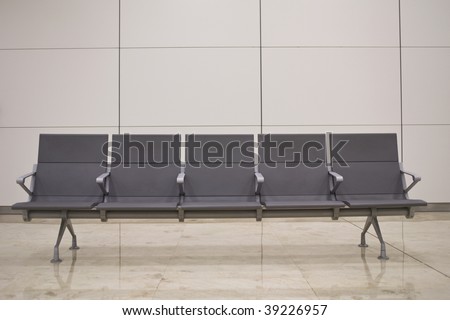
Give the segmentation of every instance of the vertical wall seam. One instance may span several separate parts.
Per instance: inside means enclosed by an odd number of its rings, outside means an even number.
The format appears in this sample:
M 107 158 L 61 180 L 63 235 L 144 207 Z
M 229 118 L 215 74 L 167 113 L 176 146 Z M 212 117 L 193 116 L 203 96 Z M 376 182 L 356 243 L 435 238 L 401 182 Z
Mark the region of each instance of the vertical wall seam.
M 260 71 L 260 133 L 263 134 L 263 80 L 262 69 L 263 71 L 262 58 L 262 4 L 262 0 L 259 0 L 259 37 Z M 263 243 L 264 237 L 264 227 L 263 229 L 264 219 L 260 222 L 261 224 L 261 228 L 260 235 L 261 233 L 260 242 L 260 265 L 262 270 L 264 263 L 264 247 Z M 261 271 L 261 280 L 263 284 L 263 277 Z
M 259 0 L 259 38 L 260 68 L 260 132 L 262 135 L 263 131 L 263 77 L 262 70 L 263 72 L 262 57 L 263 54 L 262 49 L 262 7 L 261 0 Z
M 119 0 L 119 4 L 118 2 L 119 7 L 118 26 L 118 134 L 122 133 L 121 132 L 121 0 Z
M 398 16 L 399 26 L 399 60 L 400 92 L 400 114 L 401 136 L 401 162 L 405 161 L 404 160 L 404 134 L 403 113 L 403 84 L 402 63 L 402 41 L 401 20 L 401 0 L 399 0 L 398 3 L 398 10 L 399 18 Z

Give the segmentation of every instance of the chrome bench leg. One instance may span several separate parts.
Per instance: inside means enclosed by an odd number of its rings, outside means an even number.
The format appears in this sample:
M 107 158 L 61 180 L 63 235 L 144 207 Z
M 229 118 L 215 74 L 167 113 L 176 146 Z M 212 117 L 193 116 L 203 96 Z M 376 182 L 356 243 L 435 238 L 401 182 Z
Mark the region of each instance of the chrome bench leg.
M 359 245 L 359 247 L 368 247 L 365 236 L 369 228 L 372 224 L 373 217 L 369 215 L 366 221 L 365 225 L 361 234 L 361 242 Z
M 53 258 L 51 261 L 51 263 L 59 263 L 62 261 L 59 256 L 59 247 L 65 231 L 67 226 L 67 219 L 63 218 L 62 218 L 56 243 L 54 247 L 54 251 Z
M 77 244 L 77 238 L 75 233 L 70 219 L 67 219 L 67 228 L 71 234 L 72 236 L 72 246 L 68 249 L 72 250 L 76 250 L 80 249 L 78 245 Z
M 376 232 L 376 233 L 381 245 L 381 252 L 379 257 L 378 258 L 378 259 L 383 260 L 388 260 L 389 258 L 386 254 L 386 246 L 382 236 L 381 230 L 379 225 L 377 217 L 375 216 L 373 219 L 373 226 Z
M 77 238 L 72 225 L 71 220 L 67 218 L 67 215 L 63 215 L 65 216 L 61 219 L 61 223 L 60 226 L 56 243 L 54 247 L 53 259 L 52 257 L 51 262 L 52 263 L 59 263 L 63 260 L 60 259 L 59 252 L 59 248 L 66 229 L 68 229 L 70 233 L 72 236 L 72 245 L 69 250 L 78 250 L 79 248 L 77 244 Z

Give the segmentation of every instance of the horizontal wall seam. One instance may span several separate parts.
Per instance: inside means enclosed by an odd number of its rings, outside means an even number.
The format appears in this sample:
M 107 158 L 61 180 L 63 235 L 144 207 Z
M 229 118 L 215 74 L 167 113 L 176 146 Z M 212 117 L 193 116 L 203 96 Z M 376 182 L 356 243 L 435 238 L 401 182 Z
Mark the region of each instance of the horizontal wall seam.
M 199 127 L 211 128 L 224 127 L 253 127 L 258 128 L 261 126 L 256 124 L 248 125 L 191 125 L 164 125 L 142 126 L 132 126 L 122 124 L 121 127 L 136 128 L 169 128 L 180 127 L 184 128 Z M 60 129 L 81 128 L 112 128 L 117 129 L 117 126 L 0 126 L 0 129 Z
M 280 45 L 278 46 L 262 46 L 262 49 L 339 49 L 388 49 L 390 48 L 398 50 L 399 46 L 364 46 L 352 45 L 320 46 L 297 45 L 295 46 Z M 120 49 L 123 50 L 150 49 L 259 49 L 259 46 L 121 46 Z M 118 50 L 119 46 L 107 46 L 105 47 L 38 47 L 34 48 L 30 47 L 22 48 L 0 48 L 0 51 L 34 51 L 57 50 Z M 402 46 L 402 48 L 411 49 L 450 49 L 450 46 Z
M 449 124 L 442 123 L 444 124 L 434 124 L 426 123 L 420 124 L 422 123 L 417 123 L 405 124 L 404 122 L 403 126 L 450 126 L 450 122 Z
M 358 127 L 377 126 L 400 126 L 401 124 L 399 123 L 397 124 L 264 124 L 264 127 L 323 127 Z
M 271 125 L 266 124 L 262 127 L 368 127 L 378 127 L 382 126 L 387 127 L 391 127 L 400 126 L 400 124 L 269 124 Z M 151 125 L 147 126 L 135 125 L 123 125 L 122 123 L 121 127 L 134 128 L 172 128 L 176 127 L 183 128 L 193 128 L 197 127 L 206 128 L 224 128 L 231 127 L 229 128 L 238 127 L 252 127 L 259 128 L 261 125 L 253 124 L 231 125 L 179 125 L 175 124 L 171 125 Z M 0 129 L 59 129 L 82 128 L 111 128 L 115 129 L 118 126 L 100 126 L 96 125 L 90 126 L 85 126 L 82 125 L 78 126 L 0 126 Z M 404 126 L 450 126 L 450 124 L 422 124 L 404 124 Z

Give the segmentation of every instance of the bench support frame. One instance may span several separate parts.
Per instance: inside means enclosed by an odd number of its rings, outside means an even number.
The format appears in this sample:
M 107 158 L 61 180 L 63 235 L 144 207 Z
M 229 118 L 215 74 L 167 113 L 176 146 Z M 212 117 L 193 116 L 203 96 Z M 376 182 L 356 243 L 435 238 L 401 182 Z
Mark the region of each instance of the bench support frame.
M 376 233 L 381 245 L 380 255 L 377 259 L 384 260 L 388 260 L 389 258 L 386 254 L 386 246 L 384 241 L 382 235 L 377 216 L 377 209 L 375 208 L 371 208 L 371 212 L 372 214 L 368 216 L 365 225 L 361 234 L 361 242 L 358 247 L 368 247 L 367 243 L 366 242 L 366 234 L 371 225 L 373 225 L 373 227 Z
M 111 219 L 174 219 L 183 221 L 185 219 L 203 219 L 212 218 L 216 219 L 227 218 L 249 218 L 258 219 L 276 218 L 327 217 L 336 220 L 341 217 L 367 217 L 366 224 L 361 235 L 361 247 L 367 247 L 365 235 L 372 224 L 373 225 L 381 244 L 381 253 L 379 257 L 380 260 L 387 260 L 385 243 L 382 237 L 378 221 L 378 216 L 403 216 L 410 218 L 414 212 L 414 208 L 348 208 L 297 210 L 266 210 L 268 209 L 243 211 L 235 210 L 223 210 L 215 211 L 213 215 L 209 210 L 192 210 L 185 211 L 178 207 L 178 210 L 168 211 L 122 211 L 90 210 L 24 210 L 22 214 L 25 221 L 30 221 L 33 219 L 61 219 L 61 223 L 57 241 L 54 248 L 54 254 L 52 262 L 57 263 L 61 261 L 59 254 L 59 247 L 66 229 L 68 229 L 72 236 L 72 250 L 78 249 L 76 236 L 70 219 L 98 219 L 105 222 Z
M 72 225 L 71 221 L 67 216 L 67 211 L 63 211 L 63 217 L 61 218 L 61 222 L 58 234 L 56 243 L 54 247 L 54 252 L 52 260 L 51 258 L 51 263 L 59 263 L 63 260 L 60 259 L 59 252 L 59 247 L 62 239 L 67 228 L 72 236 L 72 246 L 68 249 L 73 250 L 78 250 L 79 248 L 77 244 L 77 238 Z

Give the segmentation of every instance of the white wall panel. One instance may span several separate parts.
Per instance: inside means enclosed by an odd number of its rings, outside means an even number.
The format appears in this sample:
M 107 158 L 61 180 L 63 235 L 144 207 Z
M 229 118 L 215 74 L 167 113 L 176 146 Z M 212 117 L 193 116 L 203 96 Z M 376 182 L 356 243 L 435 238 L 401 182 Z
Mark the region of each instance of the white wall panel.
M 413 172 L 422 177 L 422 181 L 417 184 L 410 192 L 410 198 L 421 198 L 429 202 L 450 202 L 448 185 L 450 180 L 450 172 L 447 167 L 450 162 L 450 150 L 449 146 L 450 130 L 450 125 L 445 126 L 405 126 L 404 131 L 405 138 L 404 141 L 404 161 L 405 169 Z
M 75 126 L 113 126 L 118 124 L 118 51 L 110 49 L 80 50 L 0 50 L 0 126 L 4 127 Z
M 264 125 L 393 125 L 400 124 L 400 103 L 399 58 L 398 49 L 388 48 L 379 48 L 375 49 L 361 48 L 269 48 L 263 50 L 263 119 Z
M 298 133 L 302 134 L 307 133 L 324 133 L 328 132 L 337 133 L 396 133 L 399 147 L 400 149 L 401 131 L 401 125 L 381 126 L 363 126 L 359 125 L 345 126 L 311 126 L 306 125 L 302 126 L 263 126 L 263 133 L 271 133 L 275 134 L 280 133 Z
M 138 134 L 179 134 L 183 135 L 195 133 L 196 134 L 256 134 L 260 133 L 260 126 L 237 126 L 233 125 L 231 126 L 201 126 L 197 127 L 189 126 L 179 127 L 181 126 L 173 127 L 160 126 L 152 127 L 121 127 L 121 133 Z
M 402 0 L 401 5 L 402 35 L 402 45 L 407 46 L 450 46 L 450 1 L 446 0 Z
M 0 160 L 0 177 L 0 206 L 9 206 L 17 202 L 27 201 L 28 196 L 22 188 L 16 184 L 16 178 L 32 171 L 33 165 L 37 163 L 38 148 L 39 142 L 39 133 L 79 133 L 106 134 L 115 133 L 116 128 L 112 127 L 107 128 L 47 128 L 43 129 L 31 128 L 0 128 L 0 144 L 4 153 Z
M 403 105 L 404 123 L 409 124 L 450 124 L 450 48 L 414 48 L 412 49 L 403 49 L 402 53 L 403 77 Z
M 259 46 L 259 0 L 192 0 L 188 1 L 182 0 L 122 0 L 121 43 L 124 46 L 172 47 L 197 46 Z
M 60 48 L 118 46 L 119 31 L 118 26 L 119 7 L 118 1 L 103 0 L 3 0 L 0 3 L 0 48 Z
M 131 49 L 122 51 L 121 120 L 122 126 L 148 126 L 161 125 L 166 126 L 189 125 L 193 126 L 202 125 L 214 126 L 219 125 L 258 125 L 260 112 L 259 69 L 259 49 L 215 48 L 213 49 Z
M 263 45 L 268 46 L 394 46 L 399 44 L 398 2 L 390 0 L 278 0 L 262 0 Z

